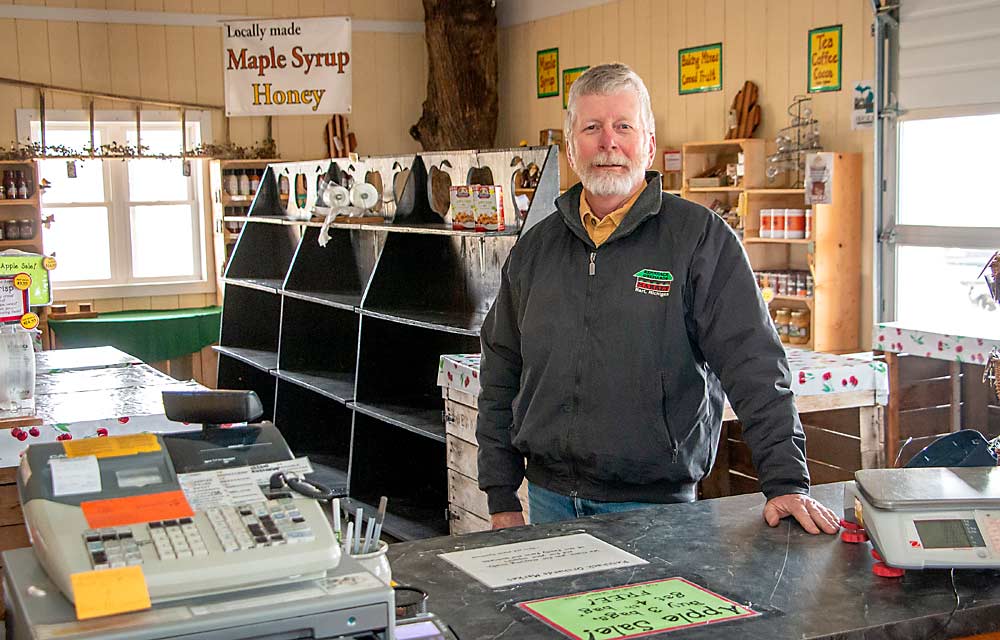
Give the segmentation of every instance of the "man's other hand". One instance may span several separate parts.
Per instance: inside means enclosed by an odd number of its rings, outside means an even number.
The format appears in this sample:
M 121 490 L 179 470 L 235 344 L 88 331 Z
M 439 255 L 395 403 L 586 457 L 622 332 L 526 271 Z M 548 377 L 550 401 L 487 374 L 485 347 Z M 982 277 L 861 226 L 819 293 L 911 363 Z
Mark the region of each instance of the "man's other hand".
M 763 517 L 769 526 L 776 527 L 783 518 L 793 516 L 807 533 L 818 534 L 821 530 L 828 534 L 836 534 L 839 530 L 839 521 L 834 512 L 809 496 L 800 494 L 788 494 L 769 499 L 765 505 L 763 512 Z
M 502 512 L 491 515 L 491 525 L 493 530 L 519 526 L 524 526 L 525 522 L 523 512 Z

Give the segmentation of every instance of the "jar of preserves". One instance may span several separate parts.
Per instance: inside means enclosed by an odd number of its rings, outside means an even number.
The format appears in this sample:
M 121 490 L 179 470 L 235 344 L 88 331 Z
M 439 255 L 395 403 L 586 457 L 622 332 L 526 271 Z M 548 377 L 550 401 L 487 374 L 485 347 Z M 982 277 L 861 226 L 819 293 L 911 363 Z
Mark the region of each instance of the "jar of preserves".
M 775 327 L 778 333 L 780 341 L 783 343 L 789 343 L 789 334 L 791 319 L 791 310 L 786 308 L 778 308 L 775 313 Z
M 20 236 L 20 239 L 24 240 L 33 239 L 35 234 L 33 222 L 30 218 L 20 219 L 18 223 Z
M 788 343 L 796 345 L 804 345 L 808 343 L 810 338 L 810 313 L 808 309 L 799 309 L 791 312 L 788 333 Z
M 20 240 L 20 230 L 18 221 L 12 219 L 4 221 L 4 235 L 6 240 Z

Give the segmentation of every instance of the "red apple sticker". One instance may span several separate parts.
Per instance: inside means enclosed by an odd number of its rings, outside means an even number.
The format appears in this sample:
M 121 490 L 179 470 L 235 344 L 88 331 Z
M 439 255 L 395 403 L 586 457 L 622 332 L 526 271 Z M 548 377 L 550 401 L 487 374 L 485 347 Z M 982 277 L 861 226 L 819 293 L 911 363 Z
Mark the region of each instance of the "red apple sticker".
M 852 386 L 857 386 L 859 382 L 857 378 L 853 375 L 849 377 L 849 381 Z
M 829 381 L 832 377 L 832 373 L 828 371 L 823 373 L 822 378 L 825 381 Z
M 119 419 L 118 417 L 118 422 L 122 424 L 127 424 L 131 418 L 127 417 L 120 417 Z
M 57 441 L 64 441 L 71 440 L 73 436 L 69 433 L 63 433 L 57 436 Z
M 29 430 L 29 434 L 33 437 L 39 437 L 40 435 L 40 430 L 36 427 L 31 427 Z
M 100 437 L 107 437 L 108 435 L 108 430 L 105 428 L 98 428 L 97 431 L 97 436 Z
M 961 345 L 956 345 L 955 350 L 957 353 L 961 353 L 963 350 L 963 346 Z
M 805 372 L 800 370 L 798 379 L 800 384 L 805 384 L 806 380 Z

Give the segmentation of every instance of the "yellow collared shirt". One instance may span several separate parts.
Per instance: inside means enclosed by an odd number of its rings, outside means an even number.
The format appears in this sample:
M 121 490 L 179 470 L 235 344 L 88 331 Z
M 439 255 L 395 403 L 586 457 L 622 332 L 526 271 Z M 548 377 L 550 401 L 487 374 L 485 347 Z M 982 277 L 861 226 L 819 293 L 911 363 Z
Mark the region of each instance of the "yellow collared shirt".
M 645 182 L 629 199 L 618 208 L 608 214 L 602 219 L 598 219 L 593 213 L 584 193 L 581 193 L 580 202 L 580 213 L 583 226 L 594 243 L 598 247 L 602 245 L 620 224 L 646 186 Z

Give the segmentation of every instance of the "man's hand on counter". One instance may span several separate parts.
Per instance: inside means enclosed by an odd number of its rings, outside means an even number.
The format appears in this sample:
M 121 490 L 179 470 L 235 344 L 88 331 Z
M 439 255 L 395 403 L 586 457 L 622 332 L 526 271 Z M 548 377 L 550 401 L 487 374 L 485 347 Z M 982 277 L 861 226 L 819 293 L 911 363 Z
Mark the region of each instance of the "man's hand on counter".
M 828 534 L 836 534 L 839 530 L 839 520 L 834 512 L 809 496 L 800 494 L 788 494 L 769 499 L 764 507 L 763 516 L 769 526 L 776 527 L 784 517 L 793 516 L 806 531 L 811 534 L 818 534 L 821 530 Z
M 525 522 L 523 512 L 504 512 L 496 513 L 491 515 L 491 525 L 493 530 L 511 527 L 524 526 Z

